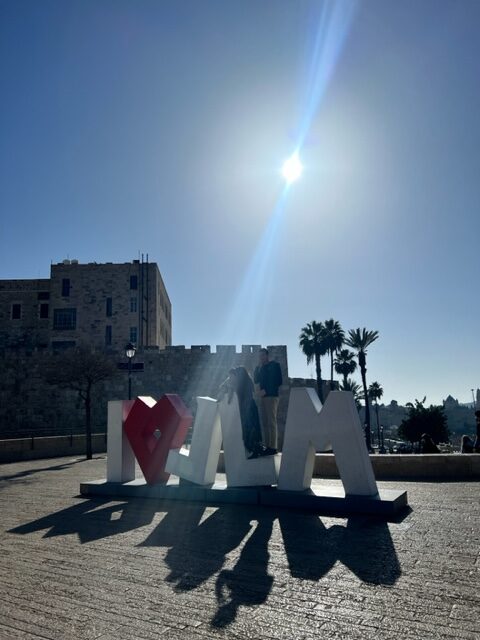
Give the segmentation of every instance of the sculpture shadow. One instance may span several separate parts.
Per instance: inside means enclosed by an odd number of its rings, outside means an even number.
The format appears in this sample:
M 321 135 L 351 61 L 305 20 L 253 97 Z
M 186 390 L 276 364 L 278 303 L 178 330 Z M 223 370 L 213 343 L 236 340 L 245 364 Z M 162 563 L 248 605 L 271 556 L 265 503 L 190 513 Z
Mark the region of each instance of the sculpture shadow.
M 291 576 L 296 578 L 317 581 L 329 572 L 336 562 L 340 561 L 364 582 L 371 584 L 393 585 L 401 575 L 401 569 L 387 523 L 383 520 L 370 517 L 350 517 L 347 522 L 347 526 L 334 525 L 327 529 L 317 515 L 304 513 L 298 514 L 284 512 L 278 516 Z
M 205 507 L 193 504 L 172 505 L 170 510 L 156 528 L 140 546 L 171 546 L 164 559 L 171 570 L 166 580 L 174 584 L 175 591 L 186 591 L 194 589 L 221 570 L 228 553 L 239 546 L 252 527 L 251 523 L 252 517 L 248 509 L 236 507 L 220 507 L 200 523 Z
M 223 629 L 234 621 L 240 606 L 258 606 L 266 601 L 272 589 L 274 577 L 268 573 L 269 554 L 268 549 L 274 522 L 278 518 L 290 574 L 295 579 L 318 581 L 330 571 L 338 560 L 365 583 L 393 585 L 401 575 L 401 569 L 387 523 L 377 518 L 356 516 L 348 519 L 346 526 L 335 524 L 327 528 L 317 514 L 240 505 L 226 505 L 219 507 L 210 515 L 205 514 L 206 506 L 194 503 L 177 503 L 138 499 L 112 504 L 111 498 L 99 498 L 79 501 L 76 505 L 11 529 L 9 533 L 26 534 L 46 529 L 44 538 L 77 534 L 82 544 L 133 530 L 151 523 L 157 511 L 166 511 L 161 521 L 138 547 L 169 547 L 165 560 L 170 572 L 166 579 L 177 592 L 191 591 L 216 575 L 215 592 L 218 608 L 211 621 L 212 628 Z M 246 537 L 247 539 L 233 568 L 224 568 L 229 553 L 241 546 Z
M 215 591 L 219 607 L 211 622 L 212 626 L 222 628 L 233 622 L 240 606 L 254 606 L 265 602 L 271 590 L 274 578 L 267 571 L 269 557 L 268 544 L 276 515 L 274 510 L 239 506 L 221 506 L 201 522 L 205 509 L 204 505 L 184 504 L 173 506 L 155 529 L 140 546 L 171 546 L 164 559 L 171 570 L 166 580 L 174 585 L 174 590 L 180 592 L 193 590 L 217 574 Z M 222 569 L 230 552 L 239 547 L 247 536 L 249 536 L 233 569 Z
M 9 532 L 23 535 L 46 529 L 45 538 L 77 534 L 81 543 L 85 543 L 134 530 L 138 528 L 149 524 L 158 510 L 158 505 L 155 501 L 147 500 L 133 500 L 115 504 L 111 504 L 111 498 L 83 500 L 75 505 L 28 523 L 12 528 Z M 108 504 L 102 508 L 98 508 Z

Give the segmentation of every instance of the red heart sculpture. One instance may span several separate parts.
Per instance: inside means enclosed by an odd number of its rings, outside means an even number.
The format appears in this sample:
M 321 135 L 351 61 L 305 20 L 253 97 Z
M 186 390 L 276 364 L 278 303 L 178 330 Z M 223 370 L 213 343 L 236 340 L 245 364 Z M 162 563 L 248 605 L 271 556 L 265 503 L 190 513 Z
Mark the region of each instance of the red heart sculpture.
M 164 394 L 158 402 L 149 397 L 137 397 L 134 402 L 124 422 L 124 430 L 148 484 L 163 483 L 167 482 L 170 474 L 165 471 L 165 465 L 170 449 L 179 449 L 183 445 L 187 432 L 193 421 L 192 415 L 179 396 L 174 394 Z

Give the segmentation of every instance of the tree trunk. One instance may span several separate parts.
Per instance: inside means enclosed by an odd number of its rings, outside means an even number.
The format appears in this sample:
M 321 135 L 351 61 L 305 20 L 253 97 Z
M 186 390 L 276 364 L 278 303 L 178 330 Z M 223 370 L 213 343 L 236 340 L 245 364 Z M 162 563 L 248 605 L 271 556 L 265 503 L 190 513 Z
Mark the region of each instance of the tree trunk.
M 334 389 L 333 380 L 334 361 L 334 352 L 333 349 L 330 353 L 331 359 L 331 368 L 330 385 L 330 389 L 333 390 Z
M 365 431 L 366 443 L 368 451 L 371 452 L 372 451 L 371 440 L 370 415 L 368 391 L 366 380 L 366 360 L 364 352 L 359 352 L 358 356 L 359 360 L 359 364 L 361 371 L 361 375 L 364 393 L 365 409 Z
M 382 448 L 381 439 L 380 426 L 378 410 L 378 400 L 375 400 L 375 406 L 377 422 L 377 430 L 378 444 L 379 452 L 380 452 Z
M 343 386 L 346 387 L 348 378 L 348 374 L 345 374 L 344 372 L 343 377 Z
M 91 421 L 91 385 L 92 384 L 88 383 L 86 391 L 85 400 L 85 407 L 86 429 L 86 459 L 88 460 L 92 459 L 92 444 Z
M 324 403 L 323 392 L 323 387 L 321 373 L 321 369 L 320 356 L 319 354 L 315 354 L 316 373 L 317 381 L 317 385 L 318 395 L 321 402 Z

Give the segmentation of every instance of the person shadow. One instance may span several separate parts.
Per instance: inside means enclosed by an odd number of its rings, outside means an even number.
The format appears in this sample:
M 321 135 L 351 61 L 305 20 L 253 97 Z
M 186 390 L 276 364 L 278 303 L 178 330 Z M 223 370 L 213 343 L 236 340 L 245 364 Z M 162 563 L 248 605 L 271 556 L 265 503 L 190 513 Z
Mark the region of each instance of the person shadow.
M 266 601 L 273 585 L 274 577 L 268 573 L 268 564 L 269 560 L 268 543 L 270 539 L 275 518 L 274 514 L 267 513 L 258 518 L 256 527 L 244 546 L 235 567 L 231 570 L 225 569 L 220 572 L 216 580 L 215 591 L 218 604 L 218 609 L 211 621 L 212 626 L 218 628 L 224 628 L 234 621 L 240 606 L 258 606 Z
M 226 555 L 239 546 L 252 527 L 250 510 L 241 506 L 221 506 L 201 522 L 206 506 L 190 505 L 185 509 L 185 505 L 174 505 L 164 517 L 156 528 L 140 546 L 170 546 L 165 558 L 170 571 L 165 581 L 172 583 L 176 592 L 193 590 L 221 570 L 226 560 Z
M 269 558 L 268 547 L 276 514 L 274 510 L 230 505 L 221 506 L 202 521 L 206 507 L 192 504 L 171 509 L 145 541 L 137 546 L 170 546 L 164 559 L 171 570 L 165 581 L 172 583 L 176 593 L 194 590 L 216 574 L 215 592 L 218 608 L 211 622 L 213 627 L 224 628 L 235 620 L 239 606 L 259 605 L 266 601 L 273 585 L 274 577 L 267 572 Z M 245 538 L 248 538 L 233 569 L 222 569 L 229 553 L 240 547 Z

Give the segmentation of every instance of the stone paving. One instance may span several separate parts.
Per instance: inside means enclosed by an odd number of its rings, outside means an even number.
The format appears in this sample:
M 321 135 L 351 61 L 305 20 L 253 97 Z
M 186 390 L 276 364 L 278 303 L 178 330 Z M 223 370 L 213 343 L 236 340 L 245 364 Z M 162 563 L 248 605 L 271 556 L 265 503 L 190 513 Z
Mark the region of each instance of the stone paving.
M 81 458 L 39 460 L 0 466 L 0 640 L 70 639 L 135 640 L 194 638 L 241 638 L 295 640 L 344 638 L 407 639 L 480 639 L 480 482 L 436 483 L 381 482 L 380 487 L 407 489 L 411 510 L 392 523 L 370 517 L 337 518 L 285 510 L 229 505 L 219 507 L 140 500 L 80 499 L 79 482 L 105 477 L 105 457 L 86 462 Z M 334 487 L 339 482 L 330 480 L 322 483 Z

